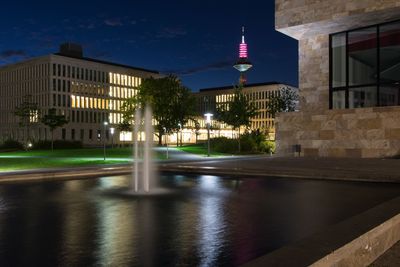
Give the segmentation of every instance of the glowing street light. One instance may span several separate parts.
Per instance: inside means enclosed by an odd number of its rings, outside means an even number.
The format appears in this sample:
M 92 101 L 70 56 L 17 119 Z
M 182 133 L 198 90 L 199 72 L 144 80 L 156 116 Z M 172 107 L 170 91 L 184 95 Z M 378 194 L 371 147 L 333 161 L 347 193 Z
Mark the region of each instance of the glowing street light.
M 106 159 L 106 128 L 108 124 L 108 122 L 106 121 L 102 124 L 104 124 L 104 128 L 103 143 L 103 152 L 104 162 Z
M 111 143 L 113 149 L 113 142 L 114 138 L 113 135 L 114 137 L 115 128 L 111 127 L 110 129 L 111 137 Z
M 205 115 L 204 113 L 205 119 L 205 120 L 207 127 L 207 141 L 208 145 L 207 156 L 210 157 L 210 131 L 211 121 L 212 121 L 211 119 L 213 115 L 212 113 L 206 113 Z

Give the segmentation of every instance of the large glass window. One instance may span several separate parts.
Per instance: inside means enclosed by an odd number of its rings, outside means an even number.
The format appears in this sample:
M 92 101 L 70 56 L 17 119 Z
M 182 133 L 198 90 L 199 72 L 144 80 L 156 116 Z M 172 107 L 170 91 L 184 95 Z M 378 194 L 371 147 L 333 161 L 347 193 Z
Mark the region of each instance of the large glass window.
M 334 109 L 400 105 L 400 21 L 398 21 L 331 35 L 330 48 L 330 88 L 331 92 L 330 103 L 330 107 Z

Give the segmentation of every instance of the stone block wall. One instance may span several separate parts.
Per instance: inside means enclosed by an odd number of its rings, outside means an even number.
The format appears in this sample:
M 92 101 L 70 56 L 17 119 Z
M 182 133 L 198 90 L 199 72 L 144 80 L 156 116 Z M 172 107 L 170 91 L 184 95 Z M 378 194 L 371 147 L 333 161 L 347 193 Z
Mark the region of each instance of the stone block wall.
M 277 150 L 280 155 L 290 156 L 294 155 L 293 146 L 297 144 L 301 145 L 301 156 L 332 157 L 360 157 L 364 158 L 379 157 L 386 157 L 400 155 L 400 107 L 378 107 L 374 108 L 355 109 L 339 110 L 326 110 L 318 114 L 306 112 L 280 113 L 276 120 L 277 136 Z
M 400 18 L 400 0 L 276 0 L 276 30 L 299 40 L 299 112 L 287 114 L 279 114 L 276 119 L 276 127 L 277 153 L 281 155 L 293 155 L 293 145 L 301 144 L 303 156 L 356 157 L 377 157 L 392 156 L 400 153 L 400 107 L 365 108 L 349 110 L 329 110 L 329 34 L 347 30 L 395 20 Z
M 398 16 L 400 8 L 400 1 L 396 0 L 275 0 L 275 11 L 276 9 L 275 21 L 276 29 L 294 38 L 299 39 L 323 33 L 327 34 L 353 28 L 361 27 L 362 25 L 375 24 L 394 19 Z M 368 13 L 370 16 L 363 16 Z
M 320 112 L 329 108 L 329 35 L 319 35 L 311 38 L 304 39 L 299 41 L 299 97 L 300 95 L 299 108 L 302 111 L 307 111 Z

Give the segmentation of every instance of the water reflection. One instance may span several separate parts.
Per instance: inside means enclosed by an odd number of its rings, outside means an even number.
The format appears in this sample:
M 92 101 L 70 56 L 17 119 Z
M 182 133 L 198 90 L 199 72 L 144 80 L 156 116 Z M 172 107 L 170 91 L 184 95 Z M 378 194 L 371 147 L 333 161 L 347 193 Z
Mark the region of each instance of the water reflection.
M 189 266 L 236 266 L 346 218 L 352 216 L 400 194 L 400 187 L 396 185 L 306 181 L 278 179 L 250 179 L 234 180 L 213 176 L 169 176 L 163 175 L 159 183 L 174 193 L 148 197 L 127 196 L 113 193 L 129 185 L 129 177 L 119 177 L 59 182 L 0 186 L 0 266 Z
M 223 206 L 223 198 L 219 195 L 206 195 L 201 197 L 200 204 L 200 223 L 198 226 L 198 230 L 200 233 L 198 241 L 199 252 L 201 259 L 200 266 L 213 266 L 217 265 L 217 259 L 222 250 L 225 228 Z M 204 175 L 204 176 L 199 177 L 199 185 L 200 189 L 204 190 L 222 191 L 221 180 L 219 177 L 213 176 L 208 176 Z

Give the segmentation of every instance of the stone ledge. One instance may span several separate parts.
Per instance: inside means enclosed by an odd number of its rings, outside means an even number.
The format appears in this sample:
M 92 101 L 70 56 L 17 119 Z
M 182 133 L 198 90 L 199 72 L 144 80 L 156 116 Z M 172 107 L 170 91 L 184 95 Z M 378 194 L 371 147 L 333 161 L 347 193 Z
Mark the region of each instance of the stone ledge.
M 400 239 L 400 197 L 398 197 L 375 207 L 360 214 L 334 225 L 323 231 L 318 232 L 308 237 L 258 258 L 245 264 L 244 267 L 269 266 L 283 266 L 287 267 L 296 266 L 366 266 L 371 263 Z

